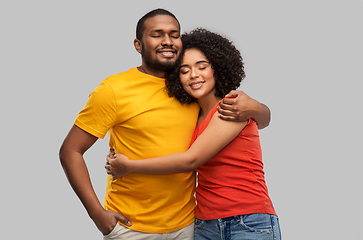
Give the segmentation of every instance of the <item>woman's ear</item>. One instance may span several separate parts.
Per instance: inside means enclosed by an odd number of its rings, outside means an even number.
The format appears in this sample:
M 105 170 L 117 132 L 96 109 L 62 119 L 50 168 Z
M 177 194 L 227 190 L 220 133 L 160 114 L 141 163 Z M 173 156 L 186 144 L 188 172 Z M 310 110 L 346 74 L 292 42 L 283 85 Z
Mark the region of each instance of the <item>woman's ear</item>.
M 135 39 L 134 42 L 134 46 L 137 52 L 139 52 L 141 55 L 142 46 L 141 41 L 139 39 Z

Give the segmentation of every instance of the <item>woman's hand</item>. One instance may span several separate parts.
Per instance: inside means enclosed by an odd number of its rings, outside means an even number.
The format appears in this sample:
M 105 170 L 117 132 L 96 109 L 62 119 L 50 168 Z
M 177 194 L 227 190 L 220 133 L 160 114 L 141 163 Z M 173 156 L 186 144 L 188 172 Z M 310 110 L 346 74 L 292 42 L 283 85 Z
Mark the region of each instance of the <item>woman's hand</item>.
M 107 174 L 111 175 L 114 179 L 116 179 L 127 175 L 130 173 L 128 169 L 128 162 L 130 162 L 129 158 L 122 154 L 112 154 L 111 151 L 109 155 L 107 155 L 107 161 L 105 167 Z

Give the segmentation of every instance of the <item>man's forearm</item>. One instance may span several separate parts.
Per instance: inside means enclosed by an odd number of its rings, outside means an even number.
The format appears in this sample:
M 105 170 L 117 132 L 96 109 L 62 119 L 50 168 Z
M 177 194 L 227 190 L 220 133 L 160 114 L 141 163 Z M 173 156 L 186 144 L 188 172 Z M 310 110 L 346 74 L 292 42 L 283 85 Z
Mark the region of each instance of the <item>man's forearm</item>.
M 83 155 L 97 140 L 97 138 L 74 125 L 68 134 L 61 147 L 59 155 L 61 163 L 71 186 L 87 211 L 90 217 L 94 222 L 99 230 L 105 235 L 111 232 L 118 220 L 127 225 L 132 225 L 125 217 L 118 213 L 113 211 L 104 209 L 99 201 L 97 196 L 94 191 Z
M 78 197 L 84 206 L 88 213 L 93 220 L 103 208 L 98 199 L 96 195 L 92 186 L 88 171 L 82 155 L 80 153 L 68 154 L 64 153 L 60 155 L 61 162 L 66 175 L 71 186 Z
M 270 109 L 265 105 L 261 103 L 260 104 L 260 108 L 252 118 L 257 122 L 258 128 L 258 129 L 262 129 L 268 126 L 270 122 L 271 114 Z

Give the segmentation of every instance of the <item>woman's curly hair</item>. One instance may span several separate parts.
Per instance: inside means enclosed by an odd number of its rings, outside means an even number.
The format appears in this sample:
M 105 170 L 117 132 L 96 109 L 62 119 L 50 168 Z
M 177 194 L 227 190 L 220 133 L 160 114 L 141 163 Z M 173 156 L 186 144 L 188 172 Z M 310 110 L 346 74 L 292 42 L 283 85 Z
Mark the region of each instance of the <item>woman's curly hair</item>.
M 181 38 L 182 38 L 183 48 L 177 61 L 175 67 L 166 73 L 166 87 L 169 97 L 175 97 L 183 104 L 187 103 L 188 104 L 196 102 L 196 99 L 188 94 L 184 89 L 180 80 L 180 66 L 186 50 L 194 48 L 200 50 L 206 57 L 209 60 L 214 71 L 215 85 L 216 90 L 215 95 L 222 98 L 229 92 L 238 88 L 241 82 L 245 77 L 243 60 L 239 51 L 230 40 L 218 34 L 214 33 L 202 28 L 198 28 L 188 33 L 184 33 Z

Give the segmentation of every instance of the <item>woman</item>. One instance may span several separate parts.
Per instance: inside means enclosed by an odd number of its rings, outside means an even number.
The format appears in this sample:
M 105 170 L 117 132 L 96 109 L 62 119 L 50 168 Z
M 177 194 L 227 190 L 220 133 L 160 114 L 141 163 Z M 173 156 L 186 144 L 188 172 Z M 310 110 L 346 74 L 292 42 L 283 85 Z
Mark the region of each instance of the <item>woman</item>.
M 225 239 L 280 239 L 279 223 L 265 184 L 261 151 L 257 125 L 252 119 L 244 122 L 230 122 L 219 119 L 217 115 L 218 104 L 229 91 L 237 88 L 245 76 L 242 58 L 239 52 L 229 40 L 219 35 L 203 29 L 197 29 L 182 36 L 183 48 L 175 70 L 167 74 L 166 84 L 169 95 L 176 97 L 182 104 L 187 104 L 197 101 L 201 108 L 197 124 L 189 151 L 156 158 L 140 160 L 130 160 L 124 155 L 116 154 L 114 159 L 109 157 L 106 166 L 107 172 L 116 178 L 132 173 L 157 174 L 169 174 L 196 170 L 198 174 L 198 185 L 196 189 L 196 196 L 197 204 L 196 208 L 195 239 Z

